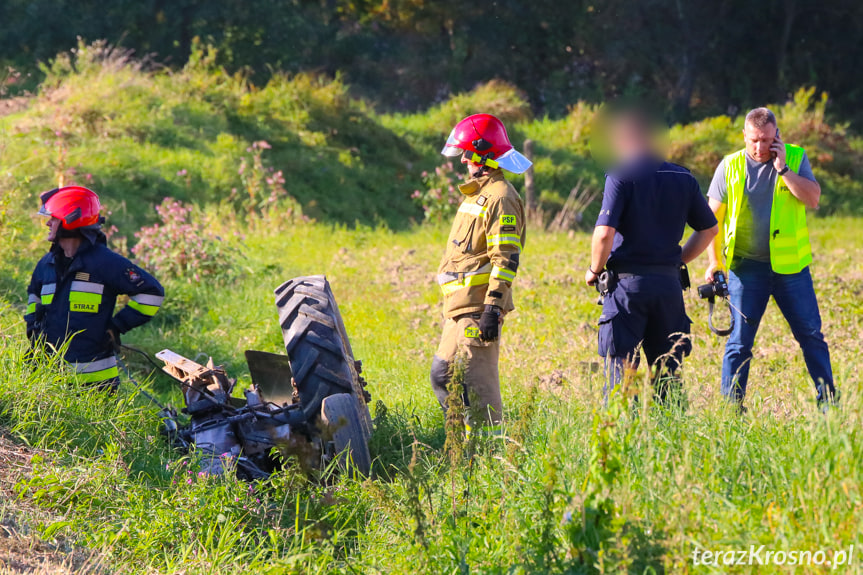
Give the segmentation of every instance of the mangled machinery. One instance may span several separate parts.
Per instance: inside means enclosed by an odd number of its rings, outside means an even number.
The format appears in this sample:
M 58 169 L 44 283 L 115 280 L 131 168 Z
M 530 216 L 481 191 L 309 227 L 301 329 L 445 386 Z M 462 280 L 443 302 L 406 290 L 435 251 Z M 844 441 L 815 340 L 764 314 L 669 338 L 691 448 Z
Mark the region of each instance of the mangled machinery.
M 273 448 L 300 455 L 302 465 L 319 468 L 337 460 L 341 468 L 369 475 L 371 464 L 368 443 L 372 427 L 368 406 L 370 398 L 361 375 L 361 362 L 355 360 L 336 302 L 325 276 L 308 276 L 290 280 L 275 289 L 275 300 L 287 355 L 248 350 L 245 354 L 253 384 L 241 398 L 232 396 L 236 382 L 210 360 L 206 366 L 165 349 L 156 356 L 165 363 L 163 370 L 181 384 L 186 407 L 182 410 L 192 421 L 180 426 L 174 409 L 163 410 L 164 426 L 179 446 L 195 446 L 202 457 L 202 471 L 220 475 L 228 467 L 235 467 L 241 477 L 254 479 L 268 476 L 279 464 L 272 454 Z

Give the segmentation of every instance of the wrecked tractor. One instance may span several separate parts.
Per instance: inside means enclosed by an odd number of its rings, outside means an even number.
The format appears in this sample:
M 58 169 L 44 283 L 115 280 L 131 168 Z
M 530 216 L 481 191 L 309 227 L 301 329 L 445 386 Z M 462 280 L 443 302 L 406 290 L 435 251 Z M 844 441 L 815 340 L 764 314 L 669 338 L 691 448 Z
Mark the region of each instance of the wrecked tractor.
M 341 468 L 369 475 L 371 464 L 368 442 L 372 428 L 368 404 L 370 398 L 361 375 L 361 362 L 355 360 L 336 301 L 325 276 L 308 276 L 290 280 L 275 289 L 275 301 L 287 355 L 250 350 L 245 352 L 252 382 L 242 398 L 231 395 L 237 382 L 211 360 L 204 366 L 166 349 L 155 356 L 165 363 L 163 370 L 181 385 L 186 406 L 181 410 L 191 421 L 180 425 L 177 412 L 169 407 L 162 413 L 165 429 L 179 447 L 194 447 L 201 457 L 202 472 L 221 475 L 226 468 L 235 467 L 239 476 L 246 479 L 266 478 L 279 466 L 278 459 L 271 454 L 274 447 L 283 453 L 298 455 L 302 466 L 321 469 L 336 459 Z

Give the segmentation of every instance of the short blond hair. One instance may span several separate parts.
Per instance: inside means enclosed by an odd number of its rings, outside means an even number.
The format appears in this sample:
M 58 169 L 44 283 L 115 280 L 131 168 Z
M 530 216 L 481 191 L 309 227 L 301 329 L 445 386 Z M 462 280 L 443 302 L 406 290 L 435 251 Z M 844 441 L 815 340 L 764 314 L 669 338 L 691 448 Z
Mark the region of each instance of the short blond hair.
M 762 129 L 769 124 L 772 124 L 775 128 L 777 125 L 776 117 L 772 111 L 765 107 L 760 107 L 754 109 L 747 113 L 745 120 L 745 124 L 749 124 L 758 129 Z

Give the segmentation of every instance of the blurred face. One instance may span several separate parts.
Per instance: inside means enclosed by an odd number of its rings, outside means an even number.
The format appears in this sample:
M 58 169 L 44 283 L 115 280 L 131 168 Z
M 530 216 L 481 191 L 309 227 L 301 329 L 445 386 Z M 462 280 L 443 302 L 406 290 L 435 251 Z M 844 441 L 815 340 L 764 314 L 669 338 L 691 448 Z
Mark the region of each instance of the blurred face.
M 465 151 L 461 158 L 461 163 L 466 165 L 468 173 L 471 178 L 475 177 L 479 174 L 483 167 L 479 165 L 468 159 L 472 154 L 472 152 Z
M 650 151 L 650 137 L 643 125 L 629 117 L 624 116 L 613 123 L 611 131 L 611 142 L 614 155 L 619 161 L 628 159 L 639 156 Z
M 55 217 L 51 217 L 46 224 L 49 230 L 47 239 L 49 242 L 53 242 L 57 240 L 58 235 L 61 224 L 61 220 Z
M 746 151 L 755 161 L 763 163 L 767 162 L 773 159 L 771 154 L 770 147 L 774 142 L 778 128 L 772 124 L 767 124 L 761 128 L 756 127 L 749 123 L 744 126 L 744 135 Z
M 624 162 L 648 156 L 659 157 L 665 157 L 667 145 L 667 131 L 659 120 L 647 111 L 622 112 L 609 118 L 606 125 L 607 136 L 604 136 L 610 146 L 611 159 L 615 162 Z

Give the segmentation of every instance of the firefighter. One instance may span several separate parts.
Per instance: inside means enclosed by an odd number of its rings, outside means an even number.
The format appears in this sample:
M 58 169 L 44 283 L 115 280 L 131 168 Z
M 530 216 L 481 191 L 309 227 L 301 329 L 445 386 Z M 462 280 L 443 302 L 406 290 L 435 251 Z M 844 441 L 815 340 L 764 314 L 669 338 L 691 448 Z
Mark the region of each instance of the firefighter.
M 636 109 L 625 109 L 609 116 L 608 127 L 617 165 L 607 174 L 602 204 L 593 235 L 591 259 L 585 274 L 585 282 L 593 287 L 603 274 L 603 311 L 599 320 L 598 341 L 599 355 L 605 358 L 607 382 L 603 390 L 605 399 L 621 382 L 627 368 L 637 368 L 642 348 L 650 367 L 658 401 L 668 401 L 670 387 L 677 384 L 676 372 L 692 347 L 687 337 L 691 323 L 685 312 L 682 290 L 688 279 L 682 276 L 682 265 L 691 261 L 705 250 L 718 232 L 717 222 L 694 177 L 687 169 L 663 160 L 655 142 L 655 124 L 647 112 Z M 687 224 L 695 231 L 681 249 L 680 242 Z
M 97 194 L 81 186 L 67 186 L 42 193 L 39 214 L 47 217 L 49 252 L 38 262 L 28 288 L 28 304 L 25 317 L 28 338 L 35 344 L 42 342 L 56 350 L 69 341 L 63 358 L 77 371 L 79 381 L 102 390 L 115 391 L 119 381 L 118 366 L 115 351 L 120 345 L 120 335 L 149 321 L 155 315 L 163 301 L 164 291 L 161 285 L 149 274 L 107 247 L 106 237 L 100 228 L 104 220 L 100 215 L 101 207 Z M 114 315 L 116 300 L 122 294 L 130 296 L 127 305 Z
M 445 322 L 440 343 L 431 366 L 431 384 L 438 401 L 446 410 L 447 388 L 457 358 L 464 370 L 464 401 L 470 412 L 481 415 L 482 422 L 466 421 L 468 433 L 474 423 L 480 423 L 485 434 L 497 434 L 502 416 L 502 406 L 498 368 L 500 336 L 504 315 L 513 310 L 512 283 L 516 277 L 525 240 L 524 205 L 517 191 L 504 177 L 504 170 L 521 175 L 532 163 L 512 147 L 503 122 L 490 114 L 477 114 L 464 119 L 454 127 L 442 151 L 443 156 L 460 157 L 468 172 L 468 179 L 458 187 L 464 197 L 454 221 L 439 269 L 437 279 L 443 293 Z

